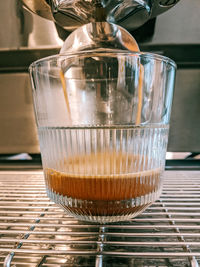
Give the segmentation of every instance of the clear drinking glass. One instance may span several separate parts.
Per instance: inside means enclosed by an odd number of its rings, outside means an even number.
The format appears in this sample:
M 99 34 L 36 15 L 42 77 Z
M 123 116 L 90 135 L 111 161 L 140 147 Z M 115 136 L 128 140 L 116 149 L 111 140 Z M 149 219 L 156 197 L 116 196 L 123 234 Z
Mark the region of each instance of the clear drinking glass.
M 144 53 L 136 53 L 125 51 L 92 51 L 73 54 L 52 56 L 35 62 L 30 66 L 34 103 L 47 193 L 51 200 L 63 207 L 67 212 L 79 219 L 96 222 L 103 223 L 127 220 L 139 214 L 159 197 L 162 187 L 162 174 L 165 164 L 165 156 L 168 138 L 169 123 L 176 67 L 173 61 L 165 57 Z

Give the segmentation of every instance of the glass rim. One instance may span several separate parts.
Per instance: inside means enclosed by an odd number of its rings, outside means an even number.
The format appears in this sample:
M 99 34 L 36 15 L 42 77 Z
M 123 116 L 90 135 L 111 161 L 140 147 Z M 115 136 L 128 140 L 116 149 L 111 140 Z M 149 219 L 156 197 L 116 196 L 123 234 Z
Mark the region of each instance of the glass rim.
M 30 64 L 29 69 L 29 70 L 41 63 L 49 62 L 56 59 L 63 58 L 70 58 L 75 56 L 79 56 L 87 58 L 88 57 L 97 56 L 103 56 L 101 55 L 107 56 L 111 56 L 115 55 L 124 56 L 124 57 L 129 55 L 134 56 L 141 58 L 148 58 L 157 61 L 162 61 L 167 64 L 169 64 L 175 68 L 177 68 L 175 61 L 165 56 L 153 53 L 136 51 L 137 52 L 126 50 L 116 50 L 110 49 L 112 50 L 106 50 L 102 49 L 104 50 L 86 50 L 82 51 L 65 53 L 61 54 L 57 54 L 42 58 L 35 61 Z

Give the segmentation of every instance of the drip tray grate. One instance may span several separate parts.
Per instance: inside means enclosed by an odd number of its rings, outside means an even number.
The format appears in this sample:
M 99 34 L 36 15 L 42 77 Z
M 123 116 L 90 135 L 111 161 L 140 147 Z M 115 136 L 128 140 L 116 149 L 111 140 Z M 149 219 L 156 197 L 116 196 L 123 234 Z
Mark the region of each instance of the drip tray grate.
M 138 217 L 128 222 L 105 225 L 100 225 L 81 222 L 69 216 L 46 197 L 42 171 L 0 171 L 0 266 L 7 266 L 18 267 L 22 266 L 31 267 L 68 266 L 72 267 L 87 266 L 103 267 L 108 266 L 143 266 L 147 267 L 160 266 L 187 266 L 198 267 L 200 263 L 200 171 L 166 171 L 164 187 L 161 198 Z

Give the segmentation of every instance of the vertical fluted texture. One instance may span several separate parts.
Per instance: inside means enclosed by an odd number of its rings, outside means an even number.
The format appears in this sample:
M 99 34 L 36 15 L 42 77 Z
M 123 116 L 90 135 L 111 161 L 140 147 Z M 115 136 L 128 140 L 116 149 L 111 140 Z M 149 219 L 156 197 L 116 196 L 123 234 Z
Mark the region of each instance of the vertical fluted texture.
M 72 129 L 64 128 L 40 128 L 39 132 L 43 164 L 48 194 L 55 201 L 61 204 L 73 214 L 82 216 L 87 220 L 89 215 L 95 218 L 103 216 L 133 216 L 154 201 L 158 197 L 161 187 L 161 182 L 160 175 L 164 167 L 167 142 L 168 130 L 168 126 L 161 126 L 157 127 L 148 125 L 143 127 L 130 127 L 122 128 L 118 127 L 108 128 L 76 128 Z M 120 201 L 130 203 L 125 207 L 120 206 Z M 70 203 L 68 199 L 74 200 Z

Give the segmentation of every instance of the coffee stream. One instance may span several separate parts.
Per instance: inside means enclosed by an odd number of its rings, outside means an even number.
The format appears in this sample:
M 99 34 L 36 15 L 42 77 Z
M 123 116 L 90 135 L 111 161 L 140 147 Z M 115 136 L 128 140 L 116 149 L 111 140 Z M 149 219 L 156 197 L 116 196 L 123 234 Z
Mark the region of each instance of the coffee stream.
M 136 125 L 138 125 L 141 123 L 141 119 L 142 103 L 143 92 L 142 88 L 143 82 L 144 73 L 144 69 L 142 65 L 140 64 L 139 78 L 138 87 L 138 105 L 137 110 L 136 121 Z
M 71 121 L 71 114 L 69 102 L 67 90 L 66 85 L 64 74 L 61 68 L 60 73 L 60 78 L 62 86 L 64 97 L 68 113 L 70 121 Z

